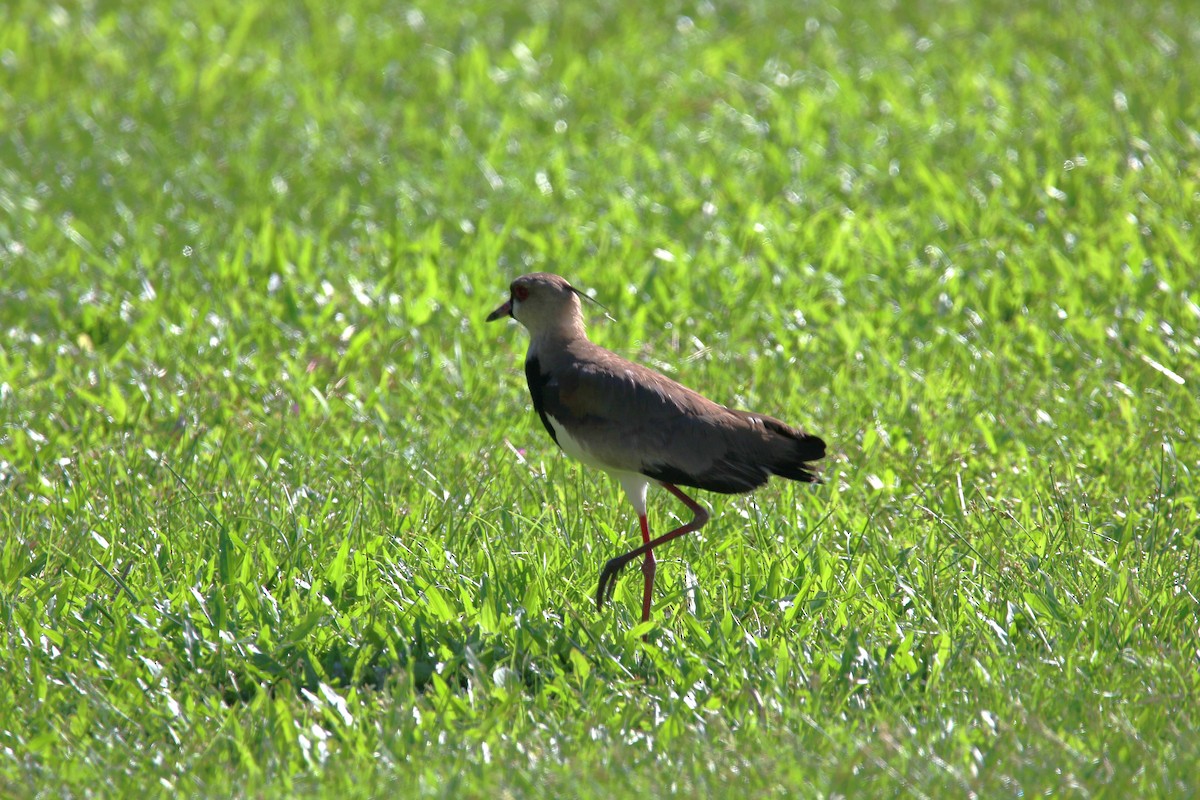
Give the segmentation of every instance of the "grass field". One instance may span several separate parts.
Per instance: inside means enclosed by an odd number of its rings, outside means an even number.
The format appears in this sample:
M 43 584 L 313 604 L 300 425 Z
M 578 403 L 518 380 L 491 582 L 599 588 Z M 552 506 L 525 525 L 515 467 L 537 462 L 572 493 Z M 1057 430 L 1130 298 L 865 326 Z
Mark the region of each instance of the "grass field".
M 1200 11 L 1187 2 L 665 2 L 345 2 L 15 0 L 0 13 L 0 797 L 543 797 L 1195 797 L 1200 765 L 1199 372 Z M 518 273 L 556 271 L 604 301 L 616 321 L 592 314 L 592 338 L 730 404 L 770 412 L 822 434 L 832 448 L 821 487 L 776 483 L 747 498 L 701 494 L 715 521 L 661 552 L 654 621 L 639 627 L 640 574 L 630 569 L 603 615 L 591 600 L 603 561 L 638 541 L 636 520 L 614 481 L 563 459 L 530 409 L 521 366 L 527 337 L 516 324 L 482 322 Z M 651 524 L 662 531 L 682 509 L 664 492 L 651 492 Z

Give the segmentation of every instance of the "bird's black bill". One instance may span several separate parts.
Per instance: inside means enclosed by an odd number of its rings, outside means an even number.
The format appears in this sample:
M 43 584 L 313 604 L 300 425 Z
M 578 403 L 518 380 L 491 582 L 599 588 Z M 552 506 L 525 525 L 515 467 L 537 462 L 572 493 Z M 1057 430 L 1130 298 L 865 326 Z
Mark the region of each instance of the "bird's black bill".
M 512 316 L 512 303 L 511 299 L 502 305 L 489 314 L 485 321 L 490 322 L 503 317 Z

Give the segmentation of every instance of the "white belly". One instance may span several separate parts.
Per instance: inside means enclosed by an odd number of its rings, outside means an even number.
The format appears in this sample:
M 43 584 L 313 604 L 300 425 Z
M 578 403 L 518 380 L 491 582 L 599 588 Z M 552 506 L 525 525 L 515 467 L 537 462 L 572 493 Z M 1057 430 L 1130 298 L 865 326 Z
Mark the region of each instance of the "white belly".
M 551 415 L 546 414 L 554 430 L 557 443 L 567 455 L 587 465 L 606 471 L 620 482 L 628 497 L 638 514 L 644 517 L 646 513 L 646 495 L 649 479 L 638 473 L 613 467 L 599 460 L 578 440 L 569 433 L 566 428 Z
M 607 470 L 612 469 L 596 459 L 581 442 L 574 438 L 562 424 L 551 415 L 547 416 L 555 432 L 555 438 L 561 449 L 569 456 L 587 465 Z

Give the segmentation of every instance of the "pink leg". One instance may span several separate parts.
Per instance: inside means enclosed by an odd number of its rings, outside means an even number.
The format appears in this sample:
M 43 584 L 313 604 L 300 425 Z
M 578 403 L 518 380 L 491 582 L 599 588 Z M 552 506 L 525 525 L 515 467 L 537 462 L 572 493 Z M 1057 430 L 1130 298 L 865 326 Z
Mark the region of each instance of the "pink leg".
M 650 615 L 653 583 L 656 571 L 656 561 L 653 551 L 646 551 L 642 566 L 642 570 L 644 577 L 644 591 L 642 613 L 642 622 L 649 621 Z M 650 537 L 647 519 L 644 515 L 638 515 L 644 544 L 650 542 Z
M 615 579 L 620 570 L 633 559 L 643 555 L 647 556 L 643 564 L 643 571 L 646 576 L 643 603 L 643 621 L 649 620 L 650 598 L 655 564 L 652 552 L 657 547 L 682 535 L 698 530 L 708 521 L 709 515 L 706 509 L 672 484 L 662 481 L 661 485 L 683 502 L 694 515 L 691 521 L 655 539 L 650 539 L 648 528 L 644 517 L 638 516 L 643 528 L 643 545 L 610 560 L 603 567 L 596 596 L 598 609 L 602 609 L 605 597 L 611 594 L 615 584 Z

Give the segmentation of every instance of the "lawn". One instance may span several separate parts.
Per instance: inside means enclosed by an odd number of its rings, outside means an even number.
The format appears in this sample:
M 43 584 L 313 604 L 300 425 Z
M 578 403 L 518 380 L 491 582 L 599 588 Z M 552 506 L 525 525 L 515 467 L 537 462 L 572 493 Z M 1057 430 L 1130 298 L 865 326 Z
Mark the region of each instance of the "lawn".
M 16 0 L 0 8 L 0 771 L 0 797 L 1030 797 L 1188 797 L 1198 793 L 1200 730 L 1200 399 L 1200 12 L 1189 2 L 674 2 L 345 2 Z M 768 412 L 821 434 L 831 446 L 819 487 L 776 481 L 749 497 L 699 493 L 714 521 L 661 551 L 654 620 L 639 626 L 641 574 L 630 568 L 602 614 L 592 600 L 602 563 L 639 541 L 636 519 L 615 482 L 560 455 L 531 409 L 522 370 L 526 333 L 513 322 L 483 323 L 519 273 L 559 272 L 611 310 L 588 309 L 593 340 L 735 406 Z M 651 490 L 651 525 L 663 531 L 684 511 L 666 492 Z

